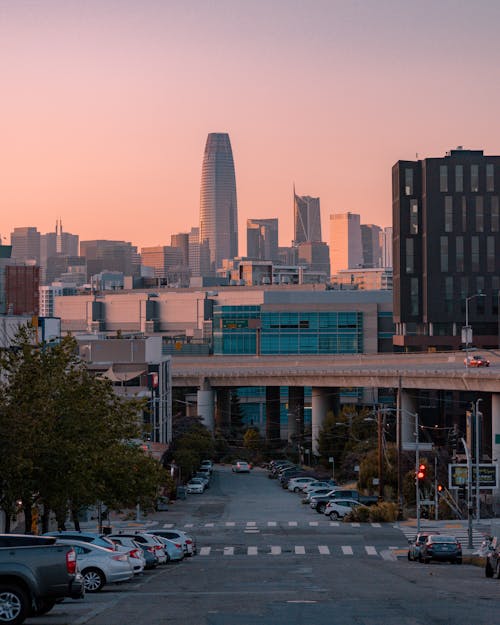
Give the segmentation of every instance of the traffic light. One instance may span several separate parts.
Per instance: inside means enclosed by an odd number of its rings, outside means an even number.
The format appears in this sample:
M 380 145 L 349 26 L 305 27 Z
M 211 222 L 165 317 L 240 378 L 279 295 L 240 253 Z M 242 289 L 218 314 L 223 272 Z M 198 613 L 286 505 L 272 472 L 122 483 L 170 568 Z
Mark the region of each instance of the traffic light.
M 426 477 L 426 470 L 427 468 L 425 464 L 421 463 L 417 472 L 417 478 L 419 481 L 423 481 Z
M 442 484 L 439 483 L 437 486 L 437 490 L 439 494 L 440 493 L 442 492 L 444 488 Z

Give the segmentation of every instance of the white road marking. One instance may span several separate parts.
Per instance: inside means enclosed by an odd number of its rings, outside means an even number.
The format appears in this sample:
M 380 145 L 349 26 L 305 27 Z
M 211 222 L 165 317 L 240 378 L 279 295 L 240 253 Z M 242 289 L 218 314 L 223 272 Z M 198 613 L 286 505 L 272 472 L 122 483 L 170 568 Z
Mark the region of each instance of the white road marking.
M 214 527 L 214 523 L 205 523 L 205 525 L 204 526 L 208 528 L 209 527 Z
M 325 555 L 329 555 L 330 553 L 329 547 L 325 545 L 319 545 L 318 548 L 320 554 Z
M 360 527 L 360 523 L 357 523 L 353 522 L 352 524 L 351 522 L 351 527 Z
M 288 524 L 291 527 L 295 527 L 299 524 L 295 521 L 289 521 Z
M 202 556 L 207 556 L 210 554 L 211 548 L 212 547 L 202 547 L 201 549 L 200 547 L 199 555 Z
M 382 526 L 380 525 L 382 524 L 378 523 L 375 522 L 371 524 L 372 527 L 376 527 L 379 528 Z
M 271 549 L 270 554 L 273 555 L 281 555 L 281 546 L 271 546 Z
M 273 521 L 270 521 L 267 523 L 268 527 L 275 527 L 277 526 L 277 522 Z
M 365 549 L 368 555 L 377 555 L 377 552 L 375 547 L 373 546 L 365 546 Z
M 339 527 L 340 525 L 340 523 L 338 522 L 330 522 L 330 526 L 333 527 Z
M 249 546 L 247 550 L 247 555 L 251 556 L 256 555 L 254 556 L 258 555 L 258 548 L 255 546 Z
M 174 526 L 175 525 L 171 523 L 167 523 L 163 525 L 163 528 L 169 529 L 167 528 L 173 528 Z
M 298 555 L 305 555 L 305 547 L 303 546 L 295 546 L 295 554 Z
M 192 523 L 187 523 L 183 526 L 186 528 L 191 528 L 195 525 Z
M 353 555 L 353 550 L 351 546 L 342 546 L 342 551 L 344 555 Z
M 227 546 L 229 547 L 224 547 L 223 555 L 226 556 L 233 556 L 234 554 L 234 547 L 232 546 Z
M 246 523 L 247 527 L 253 526 L 256 526 L 256 522 L 254 521 L 249 521 Z
M 315 527 L 319 525 L 320 524 L 316 521 L 310 521 L 309 524 L 309 526 Z
M 235 522 L 227 522 L 225 523 L 226 527 L 233 527 L 235 526 Z

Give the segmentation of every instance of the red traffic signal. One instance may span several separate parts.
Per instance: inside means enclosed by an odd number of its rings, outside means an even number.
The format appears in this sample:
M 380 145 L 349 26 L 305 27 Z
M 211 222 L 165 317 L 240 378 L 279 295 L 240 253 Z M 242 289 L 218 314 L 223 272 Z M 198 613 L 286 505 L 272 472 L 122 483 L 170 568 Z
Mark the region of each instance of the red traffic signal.
M 417 479 L 420 480 L 424 480 L 426 476 L 426 465 L 424 464 L 420 464 L 417 473 Z
M 442 484 L 438 484 L 437 487 L 438 492 L 442 492 L 443 490 L 443 486 Z

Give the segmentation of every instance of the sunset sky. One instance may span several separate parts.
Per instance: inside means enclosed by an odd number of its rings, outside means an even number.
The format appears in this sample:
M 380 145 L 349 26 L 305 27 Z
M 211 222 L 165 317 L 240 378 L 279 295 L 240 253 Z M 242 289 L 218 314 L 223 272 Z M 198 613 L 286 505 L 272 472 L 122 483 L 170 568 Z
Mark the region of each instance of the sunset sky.
M 124 239 L 140 246 L 170 243 L 170 235 L 198 225 L 200 175 L 204 145 L 208 132 L 229 132 L 236 168 L 241 255 L 246 250 L 246 218 L 280 217 L 280 245 L 290 245 L 293 224 L 292 183 L 299 193 L 321 197 L 324 240 L 328 241 L 328 214 L 349 211 L 361 214 L 362 222 L 391 226 L 391 166 L 398 160 L 440 156 L 458 145 L 500 155 L 500 0 L 182 0 L 0 0 L 0 170 L 1 234 L 8 244 L 13 226 L 35 226 L 43 233 L 53 230 L 59 216 L 66 230 L 86 238 Z

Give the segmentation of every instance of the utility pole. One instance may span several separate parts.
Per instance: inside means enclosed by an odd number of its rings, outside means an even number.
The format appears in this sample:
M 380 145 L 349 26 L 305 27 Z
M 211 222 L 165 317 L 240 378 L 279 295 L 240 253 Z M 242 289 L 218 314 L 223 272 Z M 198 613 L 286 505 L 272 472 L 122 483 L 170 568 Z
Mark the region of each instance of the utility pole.
M 377 412 L 377 430 L 378 452 L 378 475 L 379 479 L 378 486 L 378 496 L 380 501 L 383 501 L 384 497 L 384 475 L 383 458 L 382 419 L 382 415 L 380 407 Z
M 475 478 L 476 484 L 476 522 L 479 522 L 480 518 L 480 418 L 483 416 L 479 410 L 479 403 L 483 400 L 480 398 L 475 401 L 475 452 L 476 474 Z
M 439 505 L 438 492 L 437 468 L 437 457 L 435 454 L 434 461 L 434 498 L 435 518 L 436 522 L 438 519 L 438 509 Z
M 419 414 L 415 413 L 415 438 L 416 436 L 415 470 L 416 499 L 417 530 L 417 534 L 420 532 L 420 518 L 421 514 L 420 507 L 420 487 L 418 475 L 419 471 L 420 464 L 419 451 L 419 422 L 418 415 Z
M 467 444 L 463 437 L 461 440 L 465 450 L 467 461 L 467 502 L 468 524 L 468 548 L 473 550 L 472 531 L 472 514 L 473 510 L 472 501 L 472 463 L 471 454 Z

